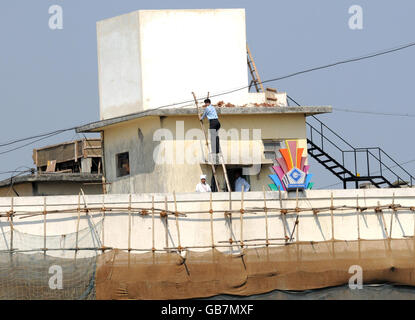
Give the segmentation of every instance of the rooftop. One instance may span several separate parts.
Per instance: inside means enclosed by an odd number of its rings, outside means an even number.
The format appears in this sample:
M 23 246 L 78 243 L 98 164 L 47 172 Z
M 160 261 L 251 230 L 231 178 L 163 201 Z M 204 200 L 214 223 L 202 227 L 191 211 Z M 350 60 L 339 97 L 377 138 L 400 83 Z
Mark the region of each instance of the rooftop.
M 75 174 L 67 173 L 43 173 L 41 174 L 37 174 L 27 175 L 10 178 L 0 181 L 0 187 L 9 186 L 11 183 L 16 184 L 30 182 L 102 182 L 102 174 L 79 173 Z
M 324 113 L 332 113 L 332 106 L 299 106 L 279 107 L 253 104 L 250 104 L 246 106 L 232 106 L 230 107 L 224 106 L 216 108 L 218 114 L 227 115 L 238 115 L 242 114 L 246 115 L 251 114 L 305 114 L 306 116 Z M 84 125 L 76 128 L 76 132 L 94 132 L 99 131 L 105 127 L 123 122 L 145 117 L 150 116 L 195 116 L 197 113 L 197 107 L 189 108 L 185 108 L 177 108 L 153 109 L 127 115 L 99 121 Z

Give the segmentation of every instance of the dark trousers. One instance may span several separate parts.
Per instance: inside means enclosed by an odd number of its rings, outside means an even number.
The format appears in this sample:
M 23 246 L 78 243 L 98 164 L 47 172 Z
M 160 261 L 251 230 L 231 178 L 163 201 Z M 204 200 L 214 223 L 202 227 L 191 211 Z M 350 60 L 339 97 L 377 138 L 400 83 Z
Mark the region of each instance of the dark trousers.
M 213 119 L 209 120 L 209 129 L 211 137 L 211 145 L 212 153 L 214 153 L 218 154 L 220 149 L 219 142 L 218 130 L 219 130 L 221 126 L 219 121 L 217 120 L 219 119 Z

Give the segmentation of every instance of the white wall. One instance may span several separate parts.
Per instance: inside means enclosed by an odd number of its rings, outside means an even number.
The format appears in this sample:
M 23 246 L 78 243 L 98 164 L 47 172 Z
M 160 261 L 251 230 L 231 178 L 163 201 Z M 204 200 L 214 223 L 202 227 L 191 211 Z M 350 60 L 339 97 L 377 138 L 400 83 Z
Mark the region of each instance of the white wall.
M 382 213 L 376 213 L 372 207 L 358 214 L 355 206 L 366 207 L 391 205 L 414 206 L 415 188 L 404 189 L 308 190 L 299 196 L 298 208 L 306 208 L 310 210 L 300 212 L 298 232 L 293 233 L 293 241 L 317 241 L 330 240 L 332 236 L 332 225 L 334 232 L 334 238 L 338 240 L 357 240 L 359 233 L 361 239 L 386 239 L 390 234 L 394 238 L 405 238 L 414 236 L 414 224 L 415 212 L 408 209 L 397 211 L 394 215 L 392 209 L 383 209 Z M 104 232 L 99 231 L 101 242 L 105 246 L 124 249 L 128 247 L 128 213 L 117 211 L 116 207 L 128 208 L 129 195 L 86 195 L 85 200 L 89 209 L 107 207 L 104 223 Z M 152 249 L 152 222 L 151 209 L 152 194 L 134 194 L 131 196 L 133 209 L 131 225 L 131 247 L 135 249 Z M 52 214 L 47 214 L 47 236 L 56 235 L 75 234 L 77 226 L 77 218 L 78 196 L 46 196 L 47 210 L 72 209 L 72 212 Z M 280 203 L 278 192 L 266 192 L 267 207 L 278 209 L 269 212 L 268 223 L 269 238 L 284 238 L 284 223 L 287 235 L 292 233 L 297 214 L 293 212 L 286 213 L 286 224 L 279 210 L 281 208 L 296 208 L 296 195 L 282 192 L 282 198 Z M 189 214 L 178 218 L 181 246 L 211 246 L 210 213 Z M 231 236 L 234 241 L 241 239 L 241 222 L 239 213 L 234 213 L 231 226 L 222 212 L 229 209 L 229 193 L 212 193 L 212 206 L 214 211 L 223 211 L 214 214 L 214 237 L 215 245 L 224 244 Z M 244 214 L 242 240 L 265 238 L 265 215 L 259 208 L 264 207 L 264 194 L 260 192 L 244 193 L 244 209 L 257 208 L 256 214 Z M 209 194 L 184 193 L 176 195 L 178 212 L 201 211 L 208 211 L 210 207 Z M 28 234 L 43 236 L 44 228 L 43 215 L 22 219 L 14 218 L 15 229 Z M 19 213 L 43 210 L 44 197 L 21 197 L 14 199 L 14 212 Z M 166 231 L 163 221 L 158 213 L 155 216 L 155 249 L 164 249 L 166 242 L 165 235 Z M 88 214 L 81 213 L 80 230 L 90 228 L 92 222 L 98 226 L 102 220 L 102 211 Z M 5 216 L 0 221 L 0 250 L 6 249 L 10 242 L 9 222 Z M 174 216 L 168 216 L 168 236 L 169 246 L 178 246 L 178 230 Z M 168 201 L 168 210 L 175 211 L 173 194 L 154 194 L 155 208 L 165 209 L 165 196 Z M 232 210 L 241 209 L 241 193 L 234 192 L 232 196 Z M 0 210 L 2 214 L 10 210 L 11 198 L 0 198 Z M 321 211 L 314 215 L 311 208 L 327 208 L 331 206 L 331 195 L 333 195 L 333 206 L 337 208 L 333 212 L 333 224 L 330 210 Z M 139 209 L 149 209 L 150 214 L 146 216 L 138 215 Z M 81 207 L 84 207 L 84 199 L 80 197 Z M 348 206 L 352 208 L 344 209 L 339 206 Z M 283 243 L 283 241 L 270 241 L 274 243 Z M 223 252 L 229 249 L 217 248 Z
M 192 100 L 192 90 L 200 98 L 205 97 L 208 91 L 212 94 L 249 85 L 247 80 L 245 9 L 204 9 L 202 10 L 142 10 L 110 19 L 98 22 L 97 27 L 100 89 L 100 119 L 106 119 L 172 103 Z M 247 104 L 247 89 L 228 95 L 212 99 L 213 103 L 221 100 L 235 104 Z

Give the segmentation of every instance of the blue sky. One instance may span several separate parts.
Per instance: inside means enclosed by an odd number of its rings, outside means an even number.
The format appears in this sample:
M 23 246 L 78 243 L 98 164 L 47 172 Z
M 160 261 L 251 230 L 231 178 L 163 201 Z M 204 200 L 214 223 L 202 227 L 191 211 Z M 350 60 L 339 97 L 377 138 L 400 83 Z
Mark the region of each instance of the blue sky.
M 387 1 L 380 0 L 374 1 L 321 0 L 261 1 L 153 1 L 45 0 L 3 0 L 0 4 L 0 91 L 1 100 L 0 142 L 74 126 L 98 120 L 99 116 L 99 105 L 97 84 L 96 21 L 140 9 L 183 8 L 245 8 L 247 16 L 247 38 L 261 76 L 265 80 L 308 68 L 349 58 L 415 41 L 413 33 L 415 29 L 415 2 L 409 0 Z M 318 71 L 284 80 L 271 84 L 280 91 L 285 91 L 303 105 L 331 105 L 338 108 L 390 113 L 414 113 L 413 87 L 415 82 L 414 47 L 406 50 L 372 59 Z M 415 159 L 412 137 L 413 117 L 382 116 L 335 111 L 319 118 L 356 146 L 380 146 L 400 163 Z M 10 153 L 0 155 L 0 171 L 14 170 L 20 166 L 34 166 L 31 156 L 33 148 L 78 137 L 73 132 L 69 132 Z M 49 15 L 48 10 L 52 4 L 62 5 L 64 29 L 51 31 L 48 26 Z M 350 6 L 356 4 L 363 7 L 363 30 L 351 30 L 348 25 Z M 312 161 L 312 170 L 315 174 L 316 187 L 338 183 L 337 179 Z M 415 160 L 405 166 L 415 176 Z M 0 152 L 9 149 L 3 146 Z

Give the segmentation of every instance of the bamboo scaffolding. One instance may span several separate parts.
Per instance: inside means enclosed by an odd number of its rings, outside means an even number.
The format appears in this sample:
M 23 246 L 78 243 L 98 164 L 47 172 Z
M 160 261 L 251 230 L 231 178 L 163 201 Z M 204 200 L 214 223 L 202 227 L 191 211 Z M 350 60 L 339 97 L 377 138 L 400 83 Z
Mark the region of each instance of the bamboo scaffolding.
M 312 208 L 308 207 L 304 208 L 290 208 L 282 209 L 279 207 L 268 207 L 267 209 L 268 213 L 275 212 L 285 214 L 301 212 L 320 213 L 329 212 L 332 210 L 338 211 L 359 210 L 362 212 L 367 210 L 371 210 L 379 208 L 382 209 L 390 209 L 394 207 L 396 211 L 404 211 L 413 210 L 415 206 L 405 206 L 394 204 L 385 204 L 387 205 L 362 207 L 354 206 L 346 206 L 346 205 L 330 207 L 316 207 Z M 41 211 L 12 211 L 15 213 L 12 215 L 21 219 L 29 218 L 37 216 L 43 216 L 44 213 L 42 209 Z M 79 209 L 75 207 L 70 209 L 48 210 L 46 214 L 58 214 L 77 213 Z M 109 213 L 113 213 L 117 214 L 124 213 L 128 213 L 129 208 L 128 207 L 106 207 L 105 210 Z M 131 207 L 132 213 L 143 215 L 143 216 L 148 215 L 148 207 Z M 80 212 L 91 213 L 101 213 L 103 207 L 96 207 L 80 208 Z M 256 214 L 264 211 L 264 207 L 249 207 L 244 209 L 245 213 L 250 214 Z M 196 211 L 177 212 L 181 216 L 186 217 L 193 214 L 210 213 L 210 210 L 198 210 Z M 229 210 L 223 209 L 221 210 L 215 210 L 215 213 L 230 214 L 239 212 L 239 210 Z M 168 215 L 175 215 L 175 211 L 160 209 L 155 209 L 156 212 L 162 212 Z M 0 217 L 10 217 L 10 211 L 0 214 Z
M 113 250 L 115 249 L 123 251 L 128 251 L 128 248 L 100 247 L 83 247 L 78 248 L 47 248 L 47 251 L 100 251 Z M 170 252 L 174 250 L 178 251 L 179 247 L 168 247 L 166 248 L 153 250 L 152 248 L 144 249 L 146 248 L 131 248 L 130 251 L 147 252 L 157 251 L 158 252 Z M 181 251 L 184 251 L 192 249 L 211 249 L 211 245 L 207 245 L 203 246 L 189 246 L 181 247 Z M 43 251 L 43 248 L 36 248 L 32 249 L 13 249 L 12 252 L 14 253 L 27 252 L 36 252 Z M 295 245 L 290 243 L 286 244 L 283 242 L 284 238 L 275 238 L 275 240 L 281 240 L 281 242 L 270 242 L 268 246 L 276 246 Z M 239 241 L 235 241 L 234 240 L 235 244 L 227 244 L 221 245 L 214 245 L 219 248 L 240 247 Z M 261 243 L 251 244 L 245 244 L 245 247 L 256 247 L 261 246 L 266 247 L 265 239 L 258 239 L 265 241 Z M 297 244 L 309 244 L 314 243 L 311 241 L 302 241 Z M 347 242 L 347 240 L 337 240 L 329 241 L 333 243 L 338 242 Z M 361 239 L 361 241 L 376 241 L 380 239 Z M 12 250 L 0 250 L 0 253 L 10 253 Z M 412 238 L 415 240 L 414 236 L 407 236 L 407 238 Z M 244 240 L 244 242 L 251 241 L 249 240 Z M 273 238 L 268 240 L 274 240 Z
M 132 194 L 129 195 L 128 207 L 116 208 L 109 208 L 115 210 L 111 213 L 127 213 L 129 218 L 128 231 L 128 251 L 170 251 L 176 249 L 180 252 L 190 248 L 215 248 L 214 238 L 213 219 L 214 214 L 225 213 L 226 218 L 229 218 L 230 236 L 229 243 L 225 245 L 221 245 L 227 241 L 219 241 L 217 247 L 226 247 L 230 248 L 237 247 L 267 246 L 271 244 L 270 241 L 287 241 L 284 219 L 287 213 L 296 213 L 296 221 L 290 239 L 292 242 L 294 233 L 296 230 L 296 244 L 301 242 L 299 234 L 299 220 L 300 212 L 312 212 L 316 214 L 325 210 L 330 211 L 332 234 L 332 244 L 335 240 L 334 229 L 334 212 L 337 208 L 341 210 L 348 208 L 356 209 L 358 233 L 358 240 L 360 240 L 360 229 L 359 214 L 364 211 L 373 209 L 376 214 L 382 218 L 382 224 L 387 238 L 392 239 L 393 214 L 401 210 L 408 210 L 415 211 L 415 207 L 403 206 L 395 203 L 395 195 L 393 193 L 392 204 L 380 205 L 379 200 L 376 206 L 360 207 L 358 195 L 356 201 L 356 206 L 334 206 L 333 193 L 330 194 L 331 206 L 318 208 L 299 208 L 299 204 L 298 189 L 296 193 L 296 203 L 295 208 L 282 208 L 282 198 L 280 198 L 280 208 L 268 208 L 265 190 L 264 187 L 263 192 L 264 207 L 254 208 L 245 208 L 245 193 L 243 188 L 241 195 L 241 206 L 240 210 L 232 210 L 232 196 L 229 192 L 229 210 L 213 210 L 212 192 L 210 194 L 208 211 L 202 210 L 179 213 L 177 205 L 176 193 L 173 191 L 174 211 L 169 211 L 168 206 L 167 195 L 164 199 L 165 205 L 165 210 L 158 209 L 162 218 L 164 218 L 166 229 L 166 244 L 164 249 L 155 249 L 155 240 L 154 215 L 156 210 L 154 207 L 154 194 L 152 197 L 152 249 L 134 249 L 131 247 L 132 221 L 132 216 L 133 212 L 137 212 L 144 216 L 148 214 L 148 208 L 132 208 Z M 209 213 L 211 236 L 211 246 L 190 246 L 182 247 L 179 222 L 179 215 L 185 216 L 199 213 Z M 47 210 L 46 197 L 43 200 L 43 211 L 39 211 L 43 216 L 43 239 L 44 246 L 41 250 L 45 252 L 49 250 L 47 247 L 47 214 L 77 212 L 76 235 L 76 243 L 75 248 L 61 249 L 50 249 L 54 250 L 93 250 L 90 248 L 79 248 L 79 237 L 80 215 L 84 211 L 87 215 L 96 211 L 101 213 L 102 221 L 104 221 L 107 209 L 105 206 L 105 197 L 102 198 L 102 206 L 96 208 L 89 206 L 83 193 L 82 194 L 84 205 L 82 209 L 80 202 L 81 193 L 79 193 L 77 209 Z M 256 214 L 259 212 L 263 212 L 265 216 L 265 239 L 244 239 L 244 213 Z M 283 219 L 284 231 L 284 238 L 269 238 L 268 211 L 279 213 Z M 175 216 L 178 238 L 178 247 L 169 247 L 168 216 L 168 212 L 172 212 Z M 11 234 L 10 248 L 7 252 L 19 250 L 13 247 L 13 236 L 14 230 L 13 217 L 22 214 L 14 211 L 15 207 L 13 198 L 11 198 L 11 209 L 7 214 L 10 222 Z M 240 240 L 232 240 L 232 213 L 240 212 Z M 383 212 L 383 210 L 392 209 L 389 234 Z M 104 248 L 104 241 L 102 241 L 102 247 L 98 248 L 104 252 L 112 248 Z M 102 229 L 102 240 L 104 239 L 104 233 Z M 260 242 L 262 243 L 254 244 L 248 242 Z M 415 233 L 415 220 L 414 222 L 414 235 Z M 285 243 L 278 243 L 279 246 Z M 23 213 L 27 217 L 27 213 Z

